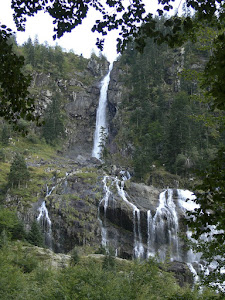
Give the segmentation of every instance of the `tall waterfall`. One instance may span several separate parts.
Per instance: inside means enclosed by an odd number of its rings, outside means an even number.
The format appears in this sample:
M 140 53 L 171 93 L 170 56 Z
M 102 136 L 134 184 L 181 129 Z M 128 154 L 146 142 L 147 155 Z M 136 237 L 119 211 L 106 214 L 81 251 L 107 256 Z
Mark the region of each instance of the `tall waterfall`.
M 97 158 L 100 159 L 101 153 L 101 142 L 104 142 L 101 140 L 102 136 L 102 130 L 104 130 L 104 132 L 107 136 L 107 120 L 106 115 L 107 101 L 107 97 L 108 87 L 110 79 L 110 74 L 114 63 L 110 63 L 109 70 L 107 74 L 103 79 L 101 83 L 100 95 L 99 99 L 99 103 L 96 116 L 96 127 L 94 137 L 94 143 L 92 152 L 92 156 Z

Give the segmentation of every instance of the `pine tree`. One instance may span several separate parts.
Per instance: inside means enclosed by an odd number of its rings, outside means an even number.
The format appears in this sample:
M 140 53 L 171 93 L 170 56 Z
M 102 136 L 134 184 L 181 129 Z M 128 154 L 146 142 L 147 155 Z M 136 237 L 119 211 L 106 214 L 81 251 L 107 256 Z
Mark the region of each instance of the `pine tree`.
M 25 42 L 23 46 L 25 51 L 26 57 L 26 62 L 32 65 L 33 67 L 35 63 L 34 50 L 34 46 L 30 37 L 29 37 L 27 41 L 28 42 Z
M 104 129 L 103 125 L 100 130 L 100 141 L 99 145 L 100 151 L 100 159 L 104 160 L 108 158 L 109 153 L 105 145 L 106 145 L 107 139 L 107 131 L 105 127 Z
M 10 134 L 9 129 L 7 125 L 4 125 L 2 129 L 1 136 L 1 141 L 4 146 L 7 146 L 9 143 Z
M 25 183 L 29 180 L 30 176 L 25 160 L 23 156 L 17 153 L 11 165 L 8 180 L 9 185 L 13 187 L 20 187 L 21 184 Z
M 41 231 L 41 229 L 37 221 L 35 220 L 34 220 L 31 226 L 31 228 L 27 236 L 27 238 L 28 242 L 35 246 L 42 247 L 44 246 L 44 240 L 43 235 Z

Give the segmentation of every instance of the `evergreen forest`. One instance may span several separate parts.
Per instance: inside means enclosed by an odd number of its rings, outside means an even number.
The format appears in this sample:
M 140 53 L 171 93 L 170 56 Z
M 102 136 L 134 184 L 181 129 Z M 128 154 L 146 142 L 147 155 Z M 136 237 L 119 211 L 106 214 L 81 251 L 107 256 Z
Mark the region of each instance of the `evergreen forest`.
M 197 171 L 204 170 L 215 155 L 218 149 L 224 145 L 224 112 L 218 109 L 213 109 L 211 100 L 202 87 L 204 67 L 209 58 L 212 47 L 212 39 L 216 33 L 206 27 L 201 30 L 197 43 L 186 42 L 181 48 L 171 49 L 165 44 L 158 46 L 152 39 L 148 40 L 143 54 L 136 50 L 135 45 L 131 43 L 120 59 L 120 64 L 124 71 L 123 79 L 127 91 L 121 104 L 122 116 L 120 122 L 118 137 L 120 141 L 119 148 L 128 149 L 128 154 L 131 159 L 136 180 L 148 180 L 152 169 L 157 166 L 173 174 L 188 178 L 195 175 Z M 132 145 L 130 151 L 128 145 Z

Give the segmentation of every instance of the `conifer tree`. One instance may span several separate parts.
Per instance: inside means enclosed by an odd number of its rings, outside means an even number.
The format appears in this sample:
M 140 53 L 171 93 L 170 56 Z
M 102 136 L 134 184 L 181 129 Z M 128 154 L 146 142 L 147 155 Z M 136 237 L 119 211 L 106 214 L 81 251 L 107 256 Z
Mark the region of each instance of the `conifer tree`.
M 41 231 L 41 229 L 37 221 L 35 220 L 34 220 L 31 226 L 31 228 L 27 236 L 27 238 L 28 242 L 35 246 L 42 247 L 44 246 L 44 240 L 43 235 Z
M 108 158 L 109 153 L 105 145 L 106 145 L 107 139 L 107 131 L 105 127 L 104 129 L 103 125 L 100 130 L 100 141 L 99 145 L 100 151 L 100 159 L 104 160 Z
M 5 124 L 2 129 L 1 136 L 1 141 L 4 146 L 7 146 L 9 143 L 10 134 L 8 126 Z
M 29 180 L 30 176 L 25 160 L 23 156 L 17 153 L 11 165 L 8 180 L 9 185 L 13 187 L 20 187 L 21 184 L 25 184 Z

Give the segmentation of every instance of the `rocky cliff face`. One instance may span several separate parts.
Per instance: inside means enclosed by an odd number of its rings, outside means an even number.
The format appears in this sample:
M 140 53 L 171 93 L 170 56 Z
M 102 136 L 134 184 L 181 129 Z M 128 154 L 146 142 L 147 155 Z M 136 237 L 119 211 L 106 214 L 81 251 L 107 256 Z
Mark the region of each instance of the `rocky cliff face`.
M 75 72 L 67 74 L 66 78 L 53 78 L 49 72 L 49 74 L 39 73 L 35 73 L 32 88 L 37 100 L 37 114 L 38 112 L 41 116 L 52 101 L 53 95 L 57 92 L 57 96 L 62 99 L 62 108 L 65 114 L 66 138 L 64 150 L 72 159 L 80 154 L 85 154 L 85 156 L 90 156 L 93 143 L 93 134 L 95 127 L 96 111 L 98 104 L 100 89 L 100 83 L 102 78 L 104 77 L 108 70 L 109 63 L 105 60 L 98 60 L 94 58 L 91 58 L 88 63 L 86 69 L 81 72 Z
M 177 219 L 178 223 L 183 218 L 184 212 L 179 206 L 179 198 L 176 191 L 168 191 L 165 195 L 165 202 L 160 208 L 160 194 L 165 186 L 165 181 L 158 184 L 159 188 L 153 187 L 155 177 L 149 182 L 149 186 L 131 181 L 128 175 L 125 181 L 118 166 L 112 166 L 110 171 L 99 161 L 90 157 L 93 144 L 93 136 L 95 128 L 96 112 L 99 96 L 100 82 L 102 78 L 108 71 L 108 64 L 105 60 L 102 64 L 95 60 L 90 60 L 84 72 L 73 73 L 67 78 L 61 78 L 53 79 L 50 74 L 35 74 L 32 88 L 37 92 L 39 105 L 39 111 L 42 115 L 52 100 L 53 95 L 56 89 L 63 101 L 63 107 L 66 117 L 66 139 L 62 150 L 58 153 L 59 157 L 50 161 L 50 168 L 57 170 L 61 168 L 64 173 L 59 178 L 55 175 L 42 186 L 37 197 L 38 201 L 30 204 L 28 208 L 20 210 L 21 217 L 29 230 L 31 222 L 39 216 L 41 204 L 45 202 L 51 224 L 46 219 L 46 214 L 42 219 L 43 232 L 48 226 L 48 236 L 49 246 L 56 252 L 66 253 L 79 246 L 97 251 L 101 245 L 113 249 L 118 257 L 130 259 L 134 257 L 146 258 L 152 255 L 159 255 L 163 259 L 170 249 L 176 248 L 171 255 L 175 260 L 179 255 L 184 259 L 183 243 L 177 236 L 177 230 L 185 231 L 185 228 L 177 228 L 173 218 Z M 127 70 L 122 69 L 119 63 L 115 62 L 112 72 L 108 92 L 108 113 L 109 135 L 108 143 L 111 153 L 119 154 L 124 158 L 132 149 L 132 144 L 119 150 L 117 139 L 122 116 L 120 112 L 122 98 L 126 90 L 122 77 Z M 166 202 L 171 200 L 176 210 L 176 216 L 168 208 Z M 38 162 L 31 167 L 41 167 Z M 173 226 L 174 233 L 169 232 Z M 173 196 L 173 200 L 170 199 L 170 192 Z M 170 70 L 171 76 L 174 70 Z M 155 238 L 158 231 L 159 236 Z M 121 165 L 120 160 L 117 165 Z M 155 228 L 152 232 L 150 228 Z
M 127 180 L 122 188 L 123 180 L 118 167 L 112 167 L 108 177 L 109 169 L 105 173 L 103 165 L 97 160 L 90 157 L 93 141 L 93 134 L 95 129 L 96 109 L 98 105 L 99 90 L 102 77 L 107 73 L 108 65 L 106 61 L 101 64 L 94 60 L 90 60 L 84 72 L 73 73 L 69 78 L 53 80 L 50 75 L 42 74 L 36 74 L 34 78 L 33 87 L 40 91 L 39 98 L 39 103 L 43 113 L 51 101 L 55 87 L 63 99 L 63 106 L 67 117 L 66 126 L 67 136 L 63 151 L 58 154 L 72 158 L 61 162 L 57 161 L 57 165 L 63 165 L 65 175 L 60 178 L 54 176 L 44 187 L 37 203 L 32 204 L 31 208 L 22 215 L 28 229 L 31 221 L 39 215 L 41 205 L 44 200 L 51 220 L 51 248 L 57 252 L 69 252 L 75 245 L 93 247 L 97 249 L 102 244 L 112 247 L 120 257 L 131 258 L 137 256 L 148 257 L 149 229 L 148 211 L 150 211 L 153 219 L 159 205 L 159 195 L 162 190 L 153 187 L 135 183 Z M 121 115 L 120 106 L 125 89 L 123 79 L 125 70 L 121 69 L 119 62 L 115 62 L 111 73 L 108 91 L 108 111 L 109 139 L 108 143 L 112 153 L 120 151 L 115 141 L 119 128 Z M 87 86 L 87 80 L 90 76 L 92 79 L 91 84 Z M 51 189 L 51 194 L 46 193 L 46 188 Z M 103 181 L 107 179 L 107 184 Z M 139 250 L 134 250 L 135 246 Z

